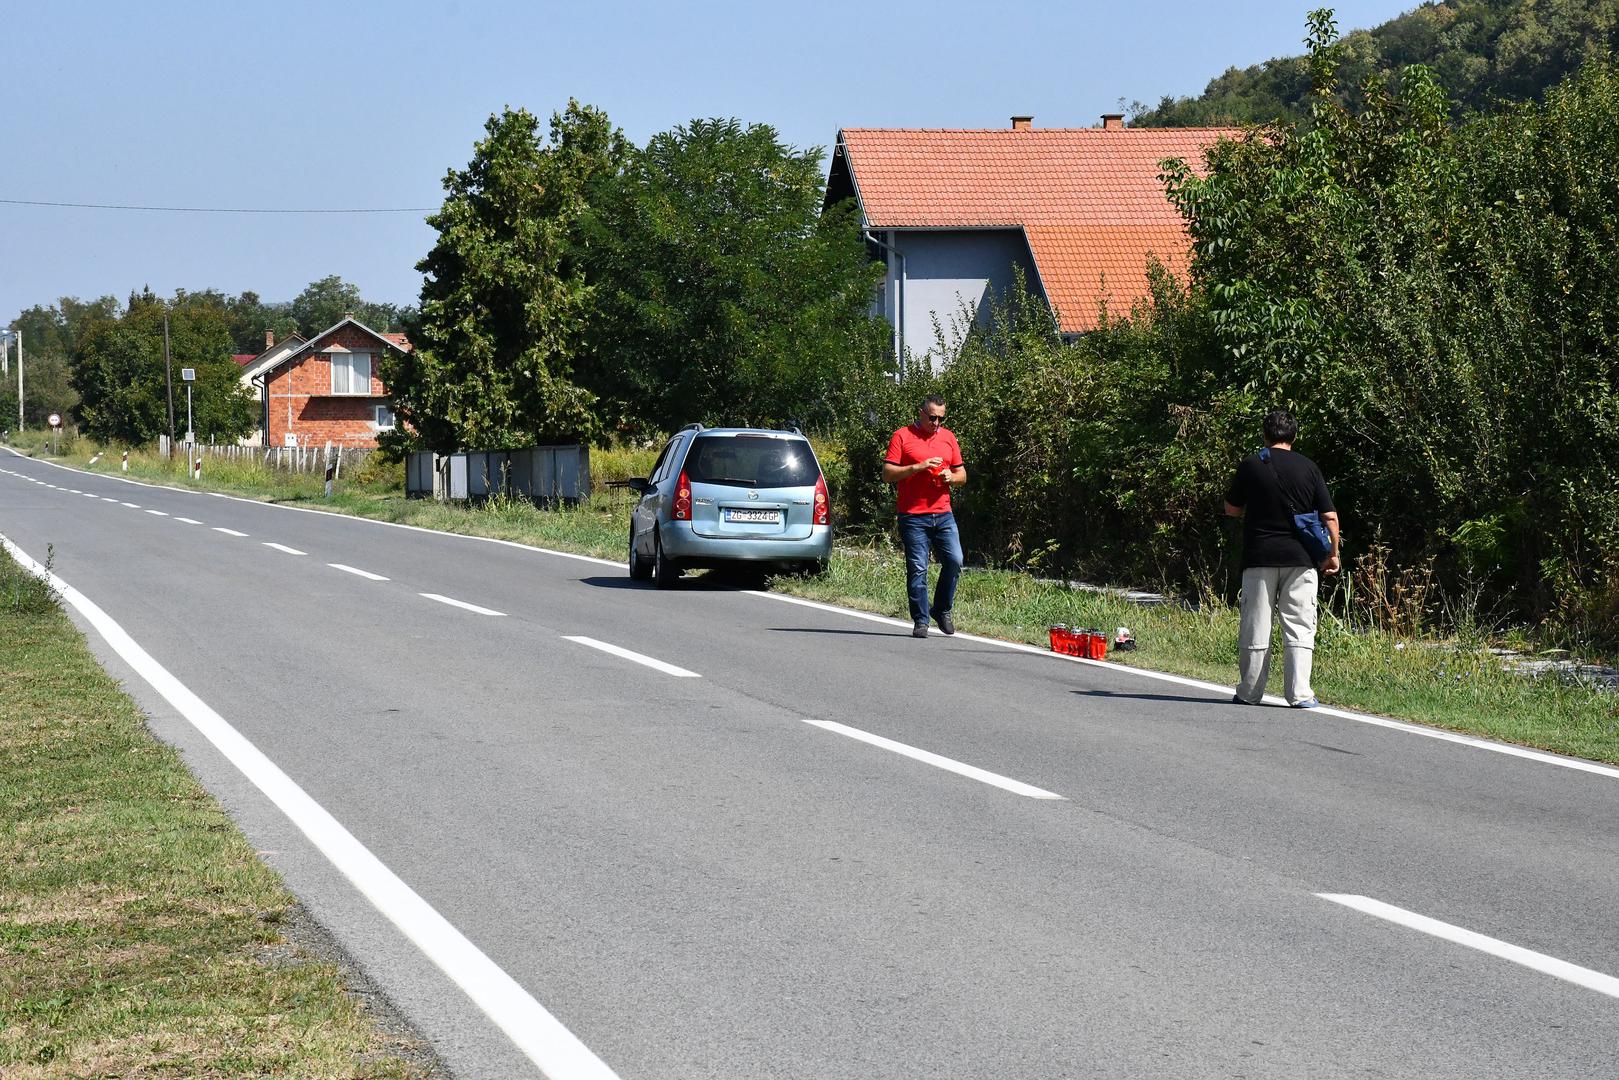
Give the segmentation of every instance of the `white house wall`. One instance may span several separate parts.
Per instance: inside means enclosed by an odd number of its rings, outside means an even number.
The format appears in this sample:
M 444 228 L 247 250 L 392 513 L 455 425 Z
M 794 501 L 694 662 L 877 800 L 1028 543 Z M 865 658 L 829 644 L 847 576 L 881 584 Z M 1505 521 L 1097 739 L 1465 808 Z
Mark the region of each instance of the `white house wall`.
M 927 356 L 936 371 L 955 353 L 967 328 L 964 315 L 979 323 L 989 318 L 991 298 L 1002 299 L 1014 282 L 1014 266 L 1021 267 L 1030 286 L 1038 285 L 1022 230 L 894 230 L 883 236 L 904 258 L 888 257 L 888 276 L 882 300 L 884 317 L 893 325 L 896 301 L 900 304 L 905 349 L 915 357 Z M 945 337 L 945 350 L 939 349 L 935 318 Z M 904 280 L 901 288 L 896 280 L 903 266 Z

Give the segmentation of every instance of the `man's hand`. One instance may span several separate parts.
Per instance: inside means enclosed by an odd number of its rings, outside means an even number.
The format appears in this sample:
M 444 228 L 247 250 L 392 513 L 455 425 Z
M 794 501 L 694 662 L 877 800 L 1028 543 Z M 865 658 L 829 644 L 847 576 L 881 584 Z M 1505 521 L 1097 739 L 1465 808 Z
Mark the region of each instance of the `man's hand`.
M 1341 560 L 1338 554 L 1331 555 L 1322 563 L 1320 568 L 1323 575 L 1329 576 L 1338 573 L 1341 567 Z
M 934 456 L 918 464 L 917 471 L 933 471 L 940 467 L 945 461 L 942 457 Z

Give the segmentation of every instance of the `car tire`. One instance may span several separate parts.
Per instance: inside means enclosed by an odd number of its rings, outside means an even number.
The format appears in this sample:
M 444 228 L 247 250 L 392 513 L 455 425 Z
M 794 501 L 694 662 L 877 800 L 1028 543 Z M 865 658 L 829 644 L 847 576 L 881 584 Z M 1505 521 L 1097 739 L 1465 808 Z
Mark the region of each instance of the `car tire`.
M 818 559 L 807 562 L 804 567 L 804 570 L 807 575 L 818 578 L 823 577 L 829 572 L 830 559 Z
M 661 543 L 661 534 L 655 533 L 655 549 L 652 570 L 652 579 L 656 587 L 665 589 L 673 587 L 681 577 L 681 570 L 666 557 Z
M 633 525 L 629 536 L 628 555 L 628 574 L 631 579 L 637 581 L 646 581 L 652 578 L 653 572 L 653 566 L 643 559 L 635 549 Z

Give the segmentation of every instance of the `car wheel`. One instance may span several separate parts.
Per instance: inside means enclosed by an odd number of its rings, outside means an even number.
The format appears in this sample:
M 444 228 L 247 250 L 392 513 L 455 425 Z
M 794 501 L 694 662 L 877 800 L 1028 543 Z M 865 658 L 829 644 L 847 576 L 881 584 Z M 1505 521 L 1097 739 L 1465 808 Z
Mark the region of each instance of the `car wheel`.
M 672 588 L 681 576 L 681 570 L 673 564 L 665 555 L 661 542 L 661 534 L 655 534 L 655 548 L 652 575 L 655 586 L 659 588 Z
M 628 570 L 629 576 L 632 580 L 641 581 L 649 580 L 653 573 L 653 567 L 641 557 L 635 548 L 633 526 L 630 531 L 628 551 Z
M 819 578 L 825 576 L 829 570 L 829 559 L 818 559 L 807 562 L 804 568 L 806 573 L 810 576 Z

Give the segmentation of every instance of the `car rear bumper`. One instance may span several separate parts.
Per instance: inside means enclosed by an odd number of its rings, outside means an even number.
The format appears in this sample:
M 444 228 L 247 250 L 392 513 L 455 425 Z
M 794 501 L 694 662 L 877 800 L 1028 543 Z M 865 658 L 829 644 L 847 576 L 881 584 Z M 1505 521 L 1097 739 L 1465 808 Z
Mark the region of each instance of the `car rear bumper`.
M 829 559 L 832 546 L 832 531 L 830 526 L 813 526 L 809 537 L 801 539 L 741 538 L 723 538 L 700 536 L 694 533 L 689 522 L 673 521 L 662 525 L 662 539 L 665 557 L 682 565 L 691 567 L 732 562 L 789 562 Z

